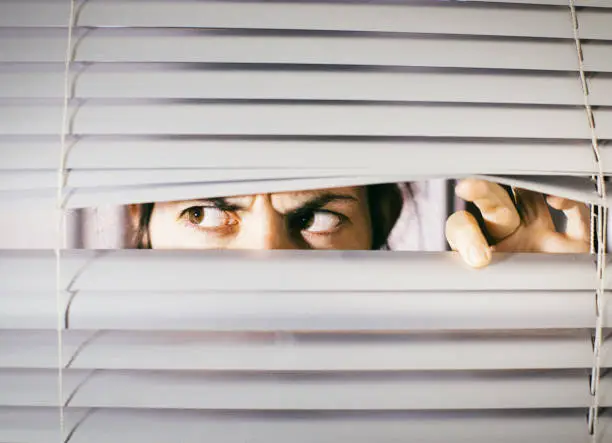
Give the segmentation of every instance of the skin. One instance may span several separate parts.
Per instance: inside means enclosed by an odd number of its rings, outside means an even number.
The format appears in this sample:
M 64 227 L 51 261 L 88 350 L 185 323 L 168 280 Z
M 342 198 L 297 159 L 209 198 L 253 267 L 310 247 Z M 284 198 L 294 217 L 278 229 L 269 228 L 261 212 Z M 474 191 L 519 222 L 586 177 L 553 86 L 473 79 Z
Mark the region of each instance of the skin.
M 371 233 L 372 227 L 365 187 L 346 187 L 321 190 L 233 197 L 218 199 L 155 203 L 149 226 L 152 247 L 162 249 L 362 249 L 369 249 L 372 241 Z M 465 211 L 456 212 L 449 217 L 446 224 L 446 236 L 449 243 L 472 268 L 480 268 L 490 264 L 493 251 L 566 253 L 589 252 L 590 220 L 588 206 L 558 197 L 548 197 L 526 190 L 517 190 L 524 212 L 522 220 L 507 192 L 497 184 L 477 179 L 466 179 L 458 183 L 455 192 L 460 198 L 474 203 L 481 212 L 488 232 L 495 245 L 489 245 L 473 216 Z M 556 232 L 547 205 L 565 212 L 568 219 L 566 232 Z
M 492 252 L 533 252 L 556 253 L 575 253 L 588 252 L 590 245 L 590 216 L 588 207 L 581 203 L 559 197 L 551 196 L 546 197 L 538 193 L 526 190 L 516 190 L 524 209 L 523 222 L 509 196 L 498 184 L 476 179 L 467 179 L 460 182 L 455 189 L 457 195 L 467 201 L 473 202 L 479 209 L 485 222 L 486 229 L 496 242 L 493 246 L 488 245 L 485 238 L 473 216 L 465 211 L 453 213 L 446 222 L 446 236 L 451 247 L 459 253 L 466 263 L 475 268 L 484 267 L 491 262 Z M 567 227 L 565 233 L 557 232 L 553 224 L 548 205 L 564 212 L 567 218 Z
M 371 223 L 365 187 L 346 187 L 331 189 L 231 197 L 219 199 L 155 203 L 149 227 L 152 248 L 214 249 L 369 249 L 371 242 Z

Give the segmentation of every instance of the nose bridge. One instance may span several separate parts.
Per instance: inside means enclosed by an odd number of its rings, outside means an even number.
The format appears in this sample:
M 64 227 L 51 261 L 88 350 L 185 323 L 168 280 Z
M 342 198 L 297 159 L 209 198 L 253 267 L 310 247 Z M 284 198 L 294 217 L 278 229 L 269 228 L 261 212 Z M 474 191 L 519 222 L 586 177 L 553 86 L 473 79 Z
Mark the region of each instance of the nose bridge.
M 244 244 L 242 246 L 246 249 L 260 249 L 264 250 L 281 249 L 295 249 L 296 247 L 286 224 L 284 216 L 276 211 L 271 203 L 268 195 L 257 196 L 252 209 L 252 212 L 249 217 L 248 226 L 245 230 Z

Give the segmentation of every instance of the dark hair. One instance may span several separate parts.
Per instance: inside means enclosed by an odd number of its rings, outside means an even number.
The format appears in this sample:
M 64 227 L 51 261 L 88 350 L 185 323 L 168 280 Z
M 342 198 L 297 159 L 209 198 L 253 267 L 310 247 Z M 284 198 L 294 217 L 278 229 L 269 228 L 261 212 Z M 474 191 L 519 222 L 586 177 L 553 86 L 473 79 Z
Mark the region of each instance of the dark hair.
M 132 247 L 139 249 L 151 249 L 151 245 L 149 231 L 149 225 L 154 207 L 154 203 L 146 203 L 142 204 L 130 205 L 130 213 L 133 223 Z
M 400 187 L 403 187 L 409 197 L 411 194 L 410 184 L 404 183 L 400 184 L 390 183 L 388 184 L 382 184 L 368 185 L 366 188 L 372 226 L 372 242 L 371 249 L 379 249 L 385 246 L 387 241 L 388 236 L 400 215 L 403 203 L 403 196 Z M 135 204 L 130 207 L 133 223 L 133 227 L 132 246 L 139 249 L 151 249 L 149 229 L 149 225 L 155 203 Z

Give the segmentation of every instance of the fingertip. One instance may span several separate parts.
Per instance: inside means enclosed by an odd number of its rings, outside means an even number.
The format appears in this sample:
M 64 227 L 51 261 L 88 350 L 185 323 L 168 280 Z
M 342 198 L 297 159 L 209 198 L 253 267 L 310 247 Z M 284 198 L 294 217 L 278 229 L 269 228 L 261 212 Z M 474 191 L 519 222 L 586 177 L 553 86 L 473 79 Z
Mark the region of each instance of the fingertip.
M 446 233 L 447 239 L 452 248 L 457 251 L 462 258 L 464 262 L 473 268 L 481 268 L 489 264 L 492 258 L 492 252 L 478 226 L 476 219 L 469 213 L 465 211 L 459 211 L 451 215 L 448 219 L 446 225 Z
M 477 226 L 477 222 L 474 218 L 469 212 L 465 211 L 457 211 L 450 215 L 447 219 L 445 225 L 445 232 L 447 239 L 453 248 L 456 249 L 455 241 L 461 239 L 461 232 L 467 227 L 473 225 Z
M 460 250 L 460 253 L 467 264 L 473 268 L 477 269 L 482 268 L 486 266 L 491 262 L 492 256 L 491 250 L 488 246 L 480 244 L 473 244 L 466 249 L 468 250 L 463 253 Z
M 466 199 L 472 199 L 474 195 L 478 193 L 478 188 L 483 182 L 483 180 L 476 179 L 472 178 L 467 178 L 459 181 L 455 187 L 455 193 L 460 197 Z
M 468 185 L 467 179 L 460 179 L 456 184 L 455 188 L 455 192 L 458 194 L 462 193 Z
M 568 210 L 574 208 L 578 203 L 576 201 L 561 197 L 550 195 L 546 197 L 547 204 L 553 208 L 559 210 Z

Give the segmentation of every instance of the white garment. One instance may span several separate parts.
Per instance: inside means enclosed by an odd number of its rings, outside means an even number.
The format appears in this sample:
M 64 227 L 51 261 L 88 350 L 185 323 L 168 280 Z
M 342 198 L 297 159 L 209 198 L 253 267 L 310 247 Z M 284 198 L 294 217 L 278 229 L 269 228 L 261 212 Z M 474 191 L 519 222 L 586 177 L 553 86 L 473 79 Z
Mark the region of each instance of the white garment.
M 444 233 L 445 222 L 448 216 L 447 211 L 447 181 L 442 179 L 433 180 L 411 183 L 412 197 L 404 195 L 405 203 L 399 218 L 389 237 L 388 243 L 390 250 L 427 251 L 443 251 L 447 248 Z

